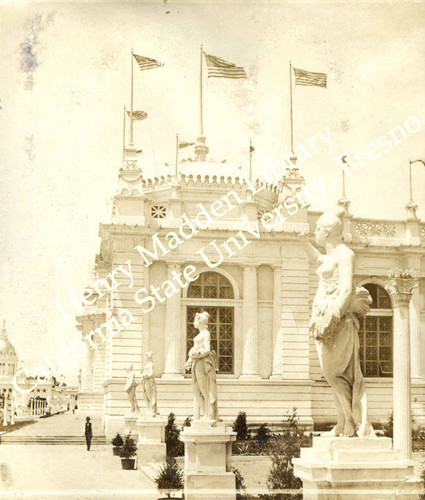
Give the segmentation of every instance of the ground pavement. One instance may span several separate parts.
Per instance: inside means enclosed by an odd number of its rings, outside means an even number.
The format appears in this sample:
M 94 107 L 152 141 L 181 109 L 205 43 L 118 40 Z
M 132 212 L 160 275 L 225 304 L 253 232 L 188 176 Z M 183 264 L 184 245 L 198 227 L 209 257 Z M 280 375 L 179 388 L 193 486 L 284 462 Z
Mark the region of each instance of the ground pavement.
M 112 455 L 112 445 L 94 446 L 88 452 L 85 445 L 59 445 L 0 445 L 0 499 L 13 498 L 37 499 L 50 500 L 63 498 L 72 499 L 93 499 L 100 500 L 110 498 L 134 498 L 150 500 L 156 500 L 159 494 L 154 483 L 147 478 L 140 470 L 126 471 L 121 469 L 120 458 Z M 70 413 L 44 419 L 13 432 L 25 436 L 52 435 L 83 435 L 85 421 Z M 102 434 L 101 422 L 93 419 L 93 431 L 95 435 Z

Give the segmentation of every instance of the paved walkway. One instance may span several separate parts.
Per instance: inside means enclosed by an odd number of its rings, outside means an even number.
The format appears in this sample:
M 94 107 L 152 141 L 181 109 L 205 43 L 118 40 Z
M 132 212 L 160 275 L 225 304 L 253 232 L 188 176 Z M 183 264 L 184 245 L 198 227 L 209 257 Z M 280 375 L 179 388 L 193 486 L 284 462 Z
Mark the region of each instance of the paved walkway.
M 69 446 L 9 445 L 0 447 L 0 498 L 16 498 L 52 500 L 58 498 L 79 499 L 136 498 L 150 500 L 156 500 L 160 494 L 155 485 L 139 470 L 127 471 L 121 469 L 120 457 L 112 456 L 112 446 L 95 446 L 88 452 L 85 446 Z
M 84 427 L 85 419 L 75 414 L 66 412 L 62 414 L 54 415 L 50 417 L 43 418 L 33 423 L 11 432 L 10 435 L 23 436 L 80 436 L 84 435 Z M 104 434 L 100 419 L 91 418 L 93 433 L 95 436 Z
M 93 446 L 88 453 L 85 445 L 0 445 L 0 499 L 9 498 L 37 499 L 50 500 L 63 498 L 72 499 L 91 499 L 101 500 L 111 498 L 125 499 L 132 498 L 156 500 L 159 495 L 156 485 L 139 470 L 130 471 L 122 470 L 120 458 L 113 456 L 111 445 Z M 10 433 L 19 436 L 83 436 L 85 419 L 71 413 L 66 413 L 42 419 Z M 100 419 L 92 419 L 93 435 L 104 435 Z

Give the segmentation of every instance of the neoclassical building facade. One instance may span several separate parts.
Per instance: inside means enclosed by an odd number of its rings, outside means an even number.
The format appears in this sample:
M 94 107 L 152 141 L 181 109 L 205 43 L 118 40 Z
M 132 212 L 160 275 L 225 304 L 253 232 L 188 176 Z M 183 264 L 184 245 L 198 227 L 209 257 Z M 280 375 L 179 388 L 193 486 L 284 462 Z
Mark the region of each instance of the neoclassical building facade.
M 302 250 L 298 234 L 307 228 L 313 232 L 319 213 L 310 211 L 307 203 L 298 203 L 298 210 L 284 222 L 277 220 L 272 230 L 260 225 L 260 237 L 248 237 L 250 244 L 243 246 L 237 232 L 254 224 L 288 198 L 302 192 L 306 182 L 294 165 L 278 183 L 270 184 L 255 183 L 255 190 L 229 165 L 205 161 L 199 144 L 197 161 L 180 164 L 179 174 L 147 179 L 130 152 L 120 171 L 111 224 L 100 224 L 101 247 L 96 259 L 97 279 L 105 279 L 114 269 L 130 260 L 134 281 L 132 289 L 128 278 L 120 277 L 121 286 L 103 294 L 76 319 L 84 337 L 124 310 L 130 311 L 135 320 L 118 332 L 105 331 L 106 339 L 83 359 L 79 412 L 102 415 L 107 435 L 123 429 L 123 416 L 130 408 L 125 391 L 126 367 L 131 363 L 140 375 L 146 351 L 153 351 L 160 414 L 174 412 L 181 420 L 192 414 L 191 379 L 184 366 L 195 333 L 193 319 L 196 311 L 209 311 L 212 344 L 218 356 L 219 415 L 226 421 L 233 421 L 239 411 L 246 410 L 249 423 L 279 423 L 294 406 L 302 422 L 308 425 L 331 423 L 335 418 L 330 388 L 322 377 L 314 344 L 309 334 L 309 317 L 317 283 L 316 270 Z M 377 423 L 386 420 L 392 409 L 393 332 L 398 326 L 393 315 L 392 299 L 385 290 L 388 274 L 392 268 L 414 268 L 419 278 L 419 288 L 415 289 L 410 307 L 412 398 L 413 412 L 418 423 L 425 423 L 425 226 L 410 209 L 406 220 L 359 219 L 349 213 L 347 199 L 341 199 L 347 213 L 344 219 L 344 238 L 356 254 L 355 284 L 367 287 L 373 299 L 370 312 L 361 323 L 360 337 L 362 370 L 366 378 L 371 420 Z M 194 266 L 199 276 L 164 301 L 157 300 L 151 312 L 142 312 L 146 306 L 136 302 L 134 292 L 143 288 L 148 295 L 151 285 L 158 288 L 188 266 Z M 147 265 L 137 246 L 155 253 L 153 235 L 164 241 L 170 231 L 178 231 L 185 213 L 193 222 L 198 232 L 165 255 L 160 255 Z M 207 209 L 231 192 L 236 194 L 241 201 L 203 229 L 205 221 L 196 218 L 201 203 Z M 218 259 L 217 247 L 223 248 L 223 263 L 211 267 Z

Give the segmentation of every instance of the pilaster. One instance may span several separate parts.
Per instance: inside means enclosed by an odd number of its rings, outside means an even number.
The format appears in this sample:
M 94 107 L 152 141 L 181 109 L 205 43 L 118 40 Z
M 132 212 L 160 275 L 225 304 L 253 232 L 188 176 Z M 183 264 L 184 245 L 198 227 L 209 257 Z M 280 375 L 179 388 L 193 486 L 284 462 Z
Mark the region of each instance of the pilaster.
M 274 277 L 273 288 L 273 360 L 272 373 L 270 378 L 273 380 L 279 380 L 283 378 L 282 371 L 282 317 L 281 313 L 282 303 L 281 293 L 282 279 L 282 269 L 281 264 L 277 266 L 273 266 L 273 275 Z
M 164 344 L 165 360 L 165 366 L 162 378 L 182 378 L 180 358 L 182 348 L 181 331 L 181 290 L 180 290 L 172 296 L 168 298 L 165 304 L 166 308 Z M 176 263 L 168 263 L 168 274 L 167 279 L 173 282 L 173 270 L 176 274 L 181 272 L 181 265 Z
M 243 300 L 243 348 L 242 373 L 240 378 L 249 379 L 258 379 L 259 377 L 257 370 L 257 360 L 258 356 L 257 349 L 258 349 L 257 342 L 258 319 L 257 302 L 257 267 L 253 265 L 247 265 L 244 267 Z

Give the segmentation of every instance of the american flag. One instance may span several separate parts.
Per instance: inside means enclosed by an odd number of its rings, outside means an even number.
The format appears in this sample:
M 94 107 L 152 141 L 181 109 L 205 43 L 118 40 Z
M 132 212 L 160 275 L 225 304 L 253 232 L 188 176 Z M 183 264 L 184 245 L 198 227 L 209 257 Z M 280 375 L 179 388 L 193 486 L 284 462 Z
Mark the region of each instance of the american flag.
M 134 57 L 139 66 L 140 70 L 146 70 L 155 68 L 163 66 L 163 64 L 158 61 L 154 59 L 134 54 L 133 55 Z
M 232 63 L 228 62 L 221 58 L 211 55 L 204 53 L 207 65 L 208 73 L 208 78 L 214 77 L 223 78 L 239 79 L 243 78 L 247 78 L 246 72 L 243 67 L 239 67 Z
M 296 68 L 293 68 L 295 77 L 295 85 L 306 86 L 318 86 L 326 88 L 327 86 L 327 74 L 323 73 L 317 73 L 304 70 Z
M 192 142 L 184 141 L 180 141 L 180 139 L 179 138 L 178 144 L 178 148 L 181 149 L 191 146 L 192 146 L 196 143 Z
M 138 121 L 143 120 L 147 118 L 147 114 L 145 111 L 141 111 L 137 110 L 138 111 L 133 111 L 133 121 Z M 131 114 L 130 111 L 127 110 L 127 114 L 130 118 Z

